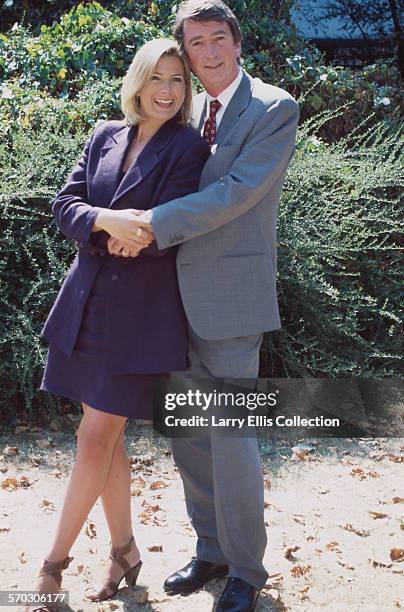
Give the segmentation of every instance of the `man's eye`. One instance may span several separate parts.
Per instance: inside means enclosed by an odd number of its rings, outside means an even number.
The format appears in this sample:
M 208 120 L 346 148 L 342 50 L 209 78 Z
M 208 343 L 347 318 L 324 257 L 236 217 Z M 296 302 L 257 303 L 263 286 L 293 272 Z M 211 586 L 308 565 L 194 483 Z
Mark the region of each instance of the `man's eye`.
M 193 43 L 192 46 L 193 47 L 199 46 L 200 45 L 200 41 L 197 41 Z

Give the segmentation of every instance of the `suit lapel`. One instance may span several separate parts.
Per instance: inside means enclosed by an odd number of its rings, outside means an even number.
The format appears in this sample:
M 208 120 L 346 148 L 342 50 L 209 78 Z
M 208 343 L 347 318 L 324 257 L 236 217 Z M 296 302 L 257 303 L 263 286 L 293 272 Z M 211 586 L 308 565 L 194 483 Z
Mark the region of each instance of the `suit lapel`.
M 149 141 L 137 159 L 127 171 L 122 180 L 117 187 L 111 202 L 110 208 L 124 195 L 130 190 L 135 188 L 138 184 L 146 178 L 158 164 L 160 160 L 159 156 L 161 151 L 168 145 L 179 128 L 176 117 L 162 124 L 160 128 Z M 119 133 L 116 137 L 117 144 L 115 145 L 114 154 L 116 156 L 117 182 L 129 146 L 136 133 L 136 127 L 131 127 L 128 133 L 124 134 Z
M 193 127 L 200 133 L 201 133 L 205 118 L 206 114 L 206 95 L 204 92 L 197 95 L 193 98 L 193 102 L 192 123 Z
M 219 126 L 214 144 L 220 145 L 223 141 L 227 134 L 235 125 L 239 117 L 248 105 L 250 101 L 252 85 L 250 77 L 243 71 L 243 76 L 239 86 L 230 101 L 226 109 Z

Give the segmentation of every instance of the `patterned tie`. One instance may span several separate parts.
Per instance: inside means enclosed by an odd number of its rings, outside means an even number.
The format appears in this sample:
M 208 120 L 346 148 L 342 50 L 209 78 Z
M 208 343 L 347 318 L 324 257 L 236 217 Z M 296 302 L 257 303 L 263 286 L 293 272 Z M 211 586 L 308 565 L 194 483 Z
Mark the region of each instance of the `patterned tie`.
M 219 100 L 214 100 L 210 102 L 210 113 L 208 118 L 205 123 L 203 135 L 208 144 L 211 145 L 214 143 L 216 136 L 216 115 L 218 111 L 222 106 Z

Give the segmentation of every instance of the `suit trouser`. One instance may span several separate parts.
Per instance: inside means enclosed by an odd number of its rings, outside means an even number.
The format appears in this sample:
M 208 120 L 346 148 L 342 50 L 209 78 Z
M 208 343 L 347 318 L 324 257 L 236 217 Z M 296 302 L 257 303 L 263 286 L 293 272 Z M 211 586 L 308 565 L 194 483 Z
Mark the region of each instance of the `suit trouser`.
M 229 576 L 241 578 L 259 589 L 265 584 L 268 575 L 262 563 L 267 541 L 264 519 L 264 492 L 262 468 L 256 437 L 243 438 L 216 434 L 211 427 L 205 437 L 173 438 L 173 455 L 183 481 L 187 511 L 198 537 L 196 549 L 196 556 L 202 560 L 229 565 Z M 254 379 L 258 376 L 259 352 L 263 334 L 231 339 L 208 341 L 199 337 L 189 328 L 191 370 L 183 374 L 188 377 L 201 378 L 237 378 Z

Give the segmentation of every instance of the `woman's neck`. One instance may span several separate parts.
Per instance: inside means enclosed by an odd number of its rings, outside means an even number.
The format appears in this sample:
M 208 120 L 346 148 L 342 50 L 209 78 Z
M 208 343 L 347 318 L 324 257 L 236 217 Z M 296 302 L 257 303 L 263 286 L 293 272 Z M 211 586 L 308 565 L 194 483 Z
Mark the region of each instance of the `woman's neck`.
M 156 123 L 158 122 L 144 121 L 139 123 L 136 137 L 137 144 L 143 144 L 150 140 L 163 124 L 162 122 Z

